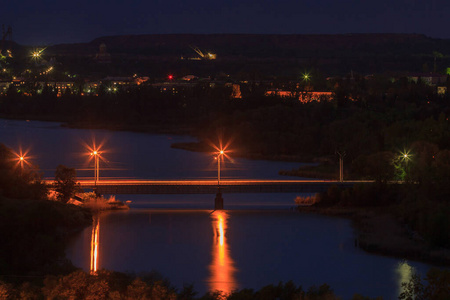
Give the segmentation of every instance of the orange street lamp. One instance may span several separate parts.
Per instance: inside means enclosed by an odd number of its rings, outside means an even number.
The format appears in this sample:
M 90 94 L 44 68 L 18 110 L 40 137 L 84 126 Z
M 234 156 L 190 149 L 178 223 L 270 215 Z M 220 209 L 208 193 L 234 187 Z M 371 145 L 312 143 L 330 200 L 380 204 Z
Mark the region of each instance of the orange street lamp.
M 91 151 L 91 155 L 94 156 L 94 173 L 95 171 L 94 178 L 94 186 L 96 186 L 99 179 L 99 157 L 100 153 L 96 150 L 95 149 L 92 153 Z
M 218 153 L 218 154 L 216 158 L 218 162 L 218 186 L 220 186 L 220 164 L 221 156 L 223 160 L 224 150 L 220 150 Z
M 23 172 L 25 165 L 30 165 L 30 163 L 26 160 L 30 158 L 28 155 L 27 157 L 28 151 L 23 152 L 21 148 L 18 153 L 13 151 L 13 152 L 16 157 L 14 160 L 16 160 L 16 166 L 18 166 L 20 165 L 21 172 Z
M 223 200 L 221 191 L 220 186 L 220 161 L 222 157 L 222 160 L 224 155 L 224 150 L 219 150 L 219 151 L 216 157 L 215 158 L 217 159 L 218 163 L 218 191 L 216 195 L 215 202 L 215 210 L 222 210 L 223 208 Z
M 20 156 L 19 159 L 20 166 L 20 170 L 21 174 L 23 173 L 25 158 L 24 156 Z

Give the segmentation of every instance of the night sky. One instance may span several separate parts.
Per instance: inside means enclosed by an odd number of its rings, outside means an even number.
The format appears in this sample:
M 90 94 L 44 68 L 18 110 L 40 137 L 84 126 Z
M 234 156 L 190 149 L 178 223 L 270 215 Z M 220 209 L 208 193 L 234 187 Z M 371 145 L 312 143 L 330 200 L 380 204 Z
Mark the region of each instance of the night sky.
M 437 38 L 450 38 L 450 0 L 444 0 L 267 0 L 193 0 L 189 1 L 175 0 L 153 0 L 149 1 L 135 0 L 122 1 L 108 0 L 49 1 L 43 0 L 3 0 L 0 12 L 0 24 L 12 25 L 13 31 L 13 40 L 24 45 L 48 45 L 62 43 L 88 42 L 97 37 L 115 35 L 139 34 L 194 33 L 208 34 L 213 33 L 325 34 L 344 33 L 418 33 Z

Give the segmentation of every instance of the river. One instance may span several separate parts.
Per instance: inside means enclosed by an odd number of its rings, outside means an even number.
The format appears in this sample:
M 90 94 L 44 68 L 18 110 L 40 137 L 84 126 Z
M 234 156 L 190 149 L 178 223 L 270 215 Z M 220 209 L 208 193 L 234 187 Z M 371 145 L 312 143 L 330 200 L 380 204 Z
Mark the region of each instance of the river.
M 408 280 L 413 272 L 424 275 L 431 265 L 369 254 L 354 246 L 355 235 L 348 219 L 293 212 L 292 208 L 297 194 L 284 193 L 280 194 L 224 194 L 225 210 L 212 212 L 214 205 L 214 195 L 117 195 L 118 200 L 131 200 L 130 210 L 105 212 L 96 217 L 92 227 L 86 229 L 73 239 L 67 249 L 67 256 L 75 265 L 88 271 L 94 268 L 130 272 L 159 272 L 178 288 L 191 283 L 200 294 L 217 289 L 227 292 L 234 289 L 249 288 L 258 289 L 265 285 L 291 280 L 305 289 L 327 283 L 342 299 L 349 299 L 356 293 L 371 297 L 382 296 L 386 299 L 394 299 L 399 295 L 401 282 Z M 101 145 L 100 179 L 107 177 L 158 179 L 174 179 L 217 178 L 217 166 L 212 154 L 198 153 L 170 148 L 170 143 L 192 141 L 190 137 L 181 136 L 62 128 L 58 123 L 30 121 L 0 120 L 0 142 L 18 152 L 27 152 L 27 160 L 40 168 L 46 178 L 51 178 L 58 164 L 76 168 L 79 177 L 93 178 L 94 173 L 87 146 Z M 297 168 L 299 163 L 262 161 L 235 158 L 225 161 L 221 178 L 279 179 L 278 170 Z

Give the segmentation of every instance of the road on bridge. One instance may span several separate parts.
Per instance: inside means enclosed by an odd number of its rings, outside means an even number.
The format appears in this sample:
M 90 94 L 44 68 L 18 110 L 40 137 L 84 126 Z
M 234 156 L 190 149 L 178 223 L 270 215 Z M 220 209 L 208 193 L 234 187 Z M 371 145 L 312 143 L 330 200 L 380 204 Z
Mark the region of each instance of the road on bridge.
M 218 180 L 159 180 L 137 179 L 103 179 L 97 181 L 97 185 L 209 185 L 218 186 Z M 322 183 L 341 183 L 340 181 L 334 180 L 282 180 L 260 179 L 235 179 L 231 180 L 221 180 L 219 185 L 254 185 L 277 184 L 299 184 Z M 94 185 L 95 181 L 92 179 L 79 179 L 78 181 L 81 186 L 89 186 Z M 345 183 L 350 183 L 354 184 L 359 183 L 369 183 L 374 181 L 362 180 L 353 180 L 351 181 L 342 181 Z M 47 183 L 52 183 L 53 181 L 47 179 Z
M 92 179 L 82 179 L 78 180 L 82 188 L 87 190 L 96 188 L 99 193 L 104 194 L 212 194 L 218 192 L 218 180 L 166 180 L 122 179 L 106 178 L 96 182 Z M 233 180 L 220 180 L 220 190 L 227 193 L 269 193 L 276 192 L 280 193 L 291 192 L 317 192 L 326 191 L 330 186 L 335 185 L 342 187 L 350 187 L 359 183 L 369 183 L 373 181 L 346 181 L 342 182 L 331 180 L 280 180 L 246 179 L 237 179 Z

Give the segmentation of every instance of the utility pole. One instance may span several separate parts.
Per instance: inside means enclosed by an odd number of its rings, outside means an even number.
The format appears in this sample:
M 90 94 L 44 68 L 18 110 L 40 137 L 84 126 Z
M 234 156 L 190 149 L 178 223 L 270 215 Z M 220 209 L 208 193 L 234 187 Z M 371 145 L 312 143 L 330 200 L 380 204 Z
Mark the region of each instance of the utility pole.
M 344 158 L 346 154 L 345 151 L 339 152 L 341 151 L 336 151 L 336 154 L 340 155 L 339 156 L 339 162 L 340 174 L 339 178 L 340 176 L 340 182 L 343 182 L 344 181 L 343 176 L 344 178 L 343 173 L 343 158 Z

